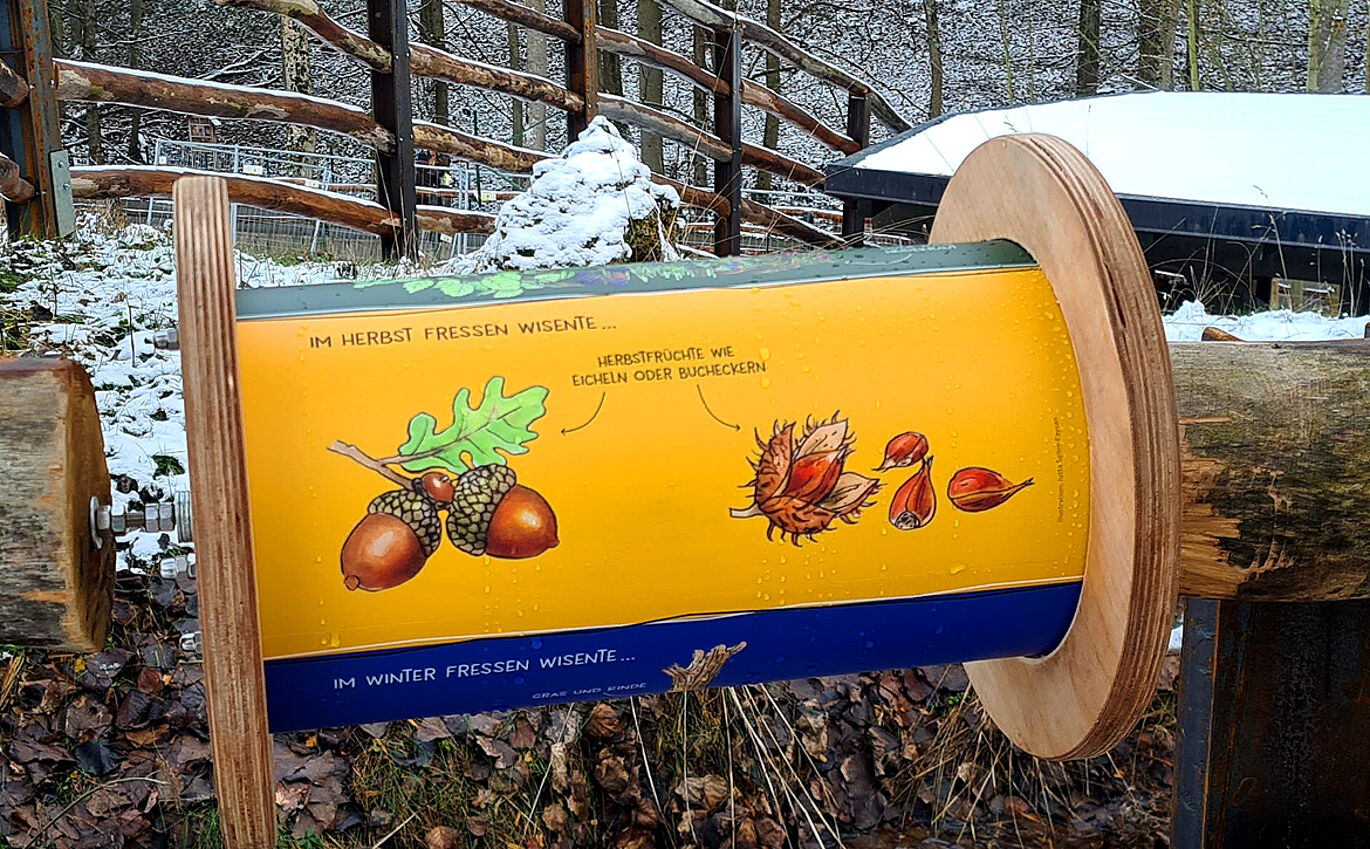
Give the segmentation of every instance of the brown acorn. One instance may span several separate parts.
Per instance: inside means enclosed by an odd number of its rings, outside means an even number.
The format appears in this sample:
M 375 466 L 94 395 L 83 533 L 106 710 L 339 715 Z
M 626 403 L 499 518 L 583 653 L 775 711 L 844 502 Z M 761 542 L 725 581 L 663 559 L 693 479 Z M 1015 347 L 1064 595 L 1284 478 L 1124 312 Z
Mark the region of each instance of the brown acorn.
M 441 541 L 441 520 L 436 504 L 424 489 L 421 478 L 413 490 L 393 490 L 377 496 L 368 506 L 368 514 L 356 525 L 343 544 L 340 561 L 345 586 L 350 590 L 376 591 L 397 586 L 416 576 Z
M 534 490 L 518 484 L 514 471 L 506 466 L 491 464 L 471 469 L 458 478 L 446 523 L 447 536 L 457 548 L 474 556 L 488 555 L 494 557 L 513 559 L 534 557 L 558 544 L 556 518 L 548 502 Z

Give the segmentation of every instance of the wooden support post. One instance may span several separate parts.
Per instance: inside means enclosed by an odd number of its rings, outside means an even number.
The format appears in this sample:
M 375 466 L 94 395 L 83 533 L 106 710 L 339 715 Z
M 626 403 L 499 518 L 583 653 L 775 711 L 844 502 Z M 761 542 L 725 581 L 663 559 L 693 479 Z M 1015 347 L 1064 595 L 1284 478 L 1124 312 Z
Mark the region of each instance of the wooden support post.
M 367 0 L 368 36 L 391 53 L 392 60 L 390 72 L 371 71 L 372 109 L 374 120 L 395 137 L 394 151 L 377 153 L 378 200 L 398 219 L 393 233 L 381 235 L 384 258 L 391 259 L 401 256 L 416 257 L 418 244 L 415 220 L 416 191 L 410 80 L 410 65 L 406 0 Z
M 870 103 L 866 91 L 851 90 L 848 94 L 847 123 L 847 133 L 862 149 L 869 145 L 870 118 Z M 842 236 L 849 246 L 860 246 L 864 241 L 867 202 L 857 199 L 848 199 L 843 201 Z
M 26 82 L 27 94 L 16 106 L 0 110 L 0 151 L 18 163 L 20 177 L 35 188 L 36 193 L 28 203 L 6 203 L 6 216 L 11 237 L 54 238 L 67 235 L 74 229 L 67 163 L 61 139 L 47 8 L 45 0 L 0 0 L 0 60 Z M 55 176 L 53 153 L 57 155 Z
M 205 692 L 210 727 L 219 820 L 226 849 L 271 849 L 276 843 L 274 780 L 257 601 L 253 539 L 247 481 L 235 321 L 235 274 L 227 185 L 221 178 L 196 176 L 177 181 L 174 191 L 176 260 L 191 496 L 196 507 L 193 518 L 204 654 Z
M 599 76 L 599 59 L 596 45 L 597 13 L 595 0 L 565 0 L 565 21 L 580 32 L 581 36 L 578 42 L 567 41 L 565 46 L 567 88 L 582 98 L 584 105 L 582 113 L 571 110 L 567 113 L 568 144 L 574 141 L 598 112 Z
M 1175 802 L 1171 845 L 1179 849 L 1235 849 L 1253 846 L 1277 846 L 1287 849 L 1322 847 L 1370 847 L 1370 760 L 1365 751 L 1370 729 L 1370 600 L 1312 603 L 1262 603 L 1188 599 L 1185 604 L 1185 635 L 1182 660 Z
M 731 159 L 714 161 L 715 192 L 730 202 L 730 215 L 718 217 L 715 227 L 715 253 L 721 257 L 741 254 L 741 220 L 743 176 L 742 153 L 743 146 L 741 117 L 742 97 L 742 70 L 741 31 L 737 26 L 729 28 L 717 28 L 714 32 L 714 52 L 715 70 L 718 76 L 729 83 L 728 94 L 714 94 L 714 111 L 715 133 L 732 151 Z

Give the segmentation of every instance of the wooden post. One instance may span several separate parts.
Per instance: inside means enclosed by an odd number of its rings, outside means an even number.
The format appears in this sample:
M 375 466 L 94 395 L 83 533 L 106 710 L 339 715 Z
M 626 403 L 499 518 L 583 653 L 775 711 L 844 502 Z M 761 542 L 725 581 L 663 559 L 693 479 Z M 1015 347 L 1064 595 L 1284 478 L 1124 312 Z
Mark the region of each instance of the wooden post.
M 870 104 L 867 94 L 864 90 L 850 90 L 848 94 L 847 123 L 847 133 L 862 149 L 869 145 L 870 116 Z M 866 210 L 867 202 L 855 198 L 843 200 L 842 235 L 849 246 L 860 246 L 864 241 Z
M 730 202 L 730 214 L 717 219 L 715 230 L 715 253 L 719 256 L 733 256 L 741 253 L 741 220 L 743 176 L 742 153 L 743 145 L 741 115 L 742 100 L 741 29 L 735 25 L 730 28 L 717 28 L 714 32 L 714 57 L 716 74 L 730 84 L 727 95 L 714 93 L 714 112 L 715 134 L 732 149 L 732 156 L 726 160 L 716 160 L 714 164 L 715 192 Z
M 599 76 L 599 59 L 596 44 L 597 11 L 595 0 L 565 0 L 565 21 L 580 32 L 579 40 L 565 42 L 567 88 L 584 100 L 584 111 L 569 110 L 567 114 L 568 144 L 574 141 L 598 112 Z
M 18 163 L 20 176 L 37 190 L 28 203 L 6 203 L 6 214 L 11 237 L 53 238 L 68 235 L 74 228 L 67 163 L 61 139 L 47 8 L 44 0 L 0 0 L 0 60 L 25 81 L 27 96 L 15 106 L 0 110 L 0 151 Z M 57 156 L 55 181 L 53 153 Z
M 196 507 L 193 518 L 204 656 L 206 702 L 210 726 L 219 820 L 227 849 L 272 849 L 276 841 L 273 768 L 258 613 L 254 553 L 247 483 L 235 321 L 235 276 L 227 185 L 218 177 L 187 177 L 177 182 L 174 190 L 176 259 L 191 495 Z
M 112 535 L 102 533 L 98 547 L 92 534 L 91 500 L 102 506 L 110 505 L 110 487 L 94 390 L 86 372 L 67 359 L 25 358 L 0 360 L 0 471 L 6 484 L 0 490 L 0 607 L 0 643 L 72 651 L 98 651 L 104 647 L 113 597 L 114 571 L 114 541 Z
M 1171 845 L 1179 849 L 1235 849 L 1253 846 L 1277 846 L 1287 849 L 1370 846 L 1370 761 L 1364 749 L 1370 733 L 1370 600 L 1312 603 L 1265 603 L 1189 600 L 1185 604 L 1185 635 L 1182 657 L 1175 800 Z
M 416 191 L 410 80 L 410 65 L 406 0 L 367 0 L 368 36 L 389 51 L 392 57 L 391 69 L 388 73 L 372 70 L 371 75 L 372 108 L 374 120 L 395 137 L 394 151 L 377 153 L 378 200 L 398 219 L 393 233 L 381 235 L 384 258 L 393 259 L 399 256 L 416 257 L 418 244 L 415 220 Z

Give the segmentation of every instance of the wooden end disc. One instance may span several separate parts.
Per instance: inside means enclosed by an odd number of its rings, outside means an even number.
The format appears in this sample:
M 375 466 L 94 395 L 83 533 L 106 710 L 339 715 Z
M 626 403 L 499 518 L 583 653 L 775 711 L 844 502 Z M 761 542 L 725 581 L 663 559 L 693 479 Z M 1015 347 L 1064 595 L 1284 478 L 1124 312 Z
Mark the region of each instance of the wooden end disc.
M 97 545 L 92 530 L 91 502 L 107 507 L 111 504 L 110 485 L 94 391 L 89 377 L 79 365 L 69 359 L 23 358 L 0 360 L 0 466 L 4 471 L 5 486 L 0 494 L 0 564 L 0 643 L 72 651 L 97 651 L 103 649 L 110 622 L 115 570 L 115 547 L 112 535 L 105 532 Z
M 1049 656 L 975 662 L 967 666 L 971 682 L 994 722 L 1020 747 L 1036 756 L 1056 759 L 1093 757 L 1112 748 L 1132 729 L 1152 699 L 1167 645 L 1177 598 L 1181 488 L 1177 417 L 1169 357 L 1153 284 L 1131 224 L 1104 179 L 1079 151 L 1055 137 L 1027 134 L 991 139 L 972 152 L 949 181 L 929 241 L 943 243 L 1008 239 L 1031 253 L 1050 281 L 1063 314 L 1078 363 L 1089 436 L 1091 501 L 1086 567 L 1080 602 L 1068 636 Z
M 272 746 L 268 722 L 243 434 L 235 321 L 235 273 L 226 182 L 216 177 L 185 177 L 174 185 L 175 237 L 181 343 L 190 479 L 206 692 L 220 824 L 227 849 L 271 849 L 276 842 Z

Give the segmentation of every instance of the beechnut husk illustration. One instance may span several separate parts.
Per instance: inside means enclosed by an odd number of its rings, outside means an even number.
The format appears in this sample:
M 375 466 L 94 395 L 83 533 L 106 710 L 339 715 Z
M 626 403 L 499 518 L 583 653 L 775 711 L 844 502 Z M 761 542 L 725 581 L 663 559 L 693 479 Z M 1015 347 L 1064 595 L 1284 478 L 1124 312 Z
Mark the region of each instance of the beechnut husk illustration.
M 855 525 L 863 509 L 875 505 L 875 497 L 885 485 L 878 479 L 844 469 L 856 442 L 847 420 L 835 413 L 830 419 L 818 422 L 807 421 L 801 434 L 796 434 L 797 423 L 776 421 L 769 441 L 756 436 L 761 455 L 751 464 L 755 476 L 743 487 L 752 489 L 752 505 L 729 511 L 734 519 L 765 517 L 768 521 L 766 537 L 773 540 L 775 531 L 798 547 L 801 536 L 812 541 L 817 533 L 829 530 L 836 520 Z M 917 431 L 905 431 L 888 440 L 882 463 L 873 470 L 878 473 L 913 468 L 912 474 L 896 489 L 889 506 L 889 523 L 903 532 L 928 527 L 937 513 L 937 493 L 933 477 L 933 460 L 928 439 Z M 974 465 L 960 469 L 948 480 L 947 499 L 961 512 L 976 513 L 995 508 L 1034 483 L 1032 477 L 1014 484 L 996 471 Z
M 538 437 L 529 426 L 545 414 L 546 387 L 531 387 L 505 397 L 503 377 L 492 377 L 484 388 L 478 407 L 470 404 L 470 390 L 462 387 L 453 398 L 451 426 L 440 429 L 434 416 L 420 412 L 409 421 L 407 438 L 394 456 L 374 458 L 349 443 L 336 441 L 328 448 L 378 473 L 397 487 L 375 496 L 341 547 L 340 562 L 344 585 L 350 590 L 376 591 L 393 588 L 415 577 L 440 546 L 444 534 L 457 549 L 469 555 L 516 559 L 534 557 L 558 544 L 557 521 L 551 506 L 538 492 L 520 483 L 505 457 L 527 453 L 527 444 Z

